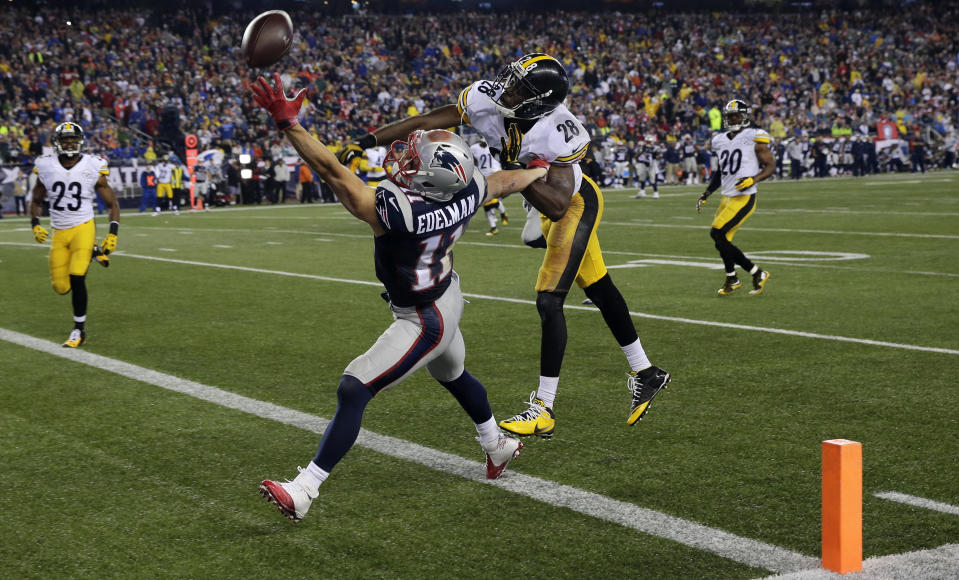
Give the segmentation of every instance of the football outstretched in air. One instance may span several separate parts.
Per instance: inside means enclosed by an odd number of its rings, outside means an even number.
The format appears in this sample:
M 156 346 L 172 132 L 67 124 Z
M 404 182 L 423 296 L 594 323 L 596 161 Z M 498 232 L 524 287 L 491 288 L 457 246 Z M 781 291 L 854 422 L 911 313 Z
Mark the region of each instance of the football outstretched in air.
M 246 63 L 252 67 L 266 67 L 274 64 L 287 54 L 291 46 L 293 38 L 293 27 L 291 18 L 287 12 L 280 10 L 273 10 L 262 13 L 253 19 L 246 28 L 241 43 L 241 54 Z

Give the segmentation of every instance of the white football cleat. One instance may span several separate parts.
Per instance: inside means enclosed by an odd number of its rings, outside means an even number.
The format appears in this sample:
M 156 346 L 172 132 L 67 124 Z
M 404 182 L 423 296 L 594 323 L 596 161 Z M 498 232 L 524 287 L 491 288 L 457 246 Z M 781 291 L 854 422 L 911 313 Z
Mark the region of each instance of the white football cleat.
M 277 482 L 264 479 L 258 487 L 260 494 L 268 501 L 274 504 L 280 512 L 294 523 L 298 523 L 307 513 L 313 500 L 302 486 L 294 482 Z
M 497 479 L 502 475 L 506 468 L 509 461 L 518 456 L 525 445 L 518 439 L 507 434 L 500 434 L 498 440 L 484 447 L 486 454 L 486 475 L 487 479 Z

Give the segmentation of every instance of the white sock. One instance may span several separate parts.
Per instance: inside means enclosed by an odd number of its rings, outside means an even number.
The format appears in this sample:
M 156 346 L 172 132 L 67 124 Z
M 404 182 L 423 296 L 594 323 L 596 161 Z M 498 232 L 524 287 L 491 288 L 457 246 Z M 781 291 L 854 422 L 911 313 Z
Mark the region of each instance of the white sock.
M 559 377 L 549 377 L 539 376 L 539 386 L 537 392 L 537 397 L 542 400 L 546 407 L 552 408 L 554 403 L 558 386 Z
M 634 342 L 628 345 L 621 347 L 632 370 L 636 372 L 643 370 L 652 366 L 642 346 L 639 337 Z
M 500 434 L 495 417 L 492 417 L 484 423 L 479 423 L 475 424 L 476 429 L 479 436 L 480 443 L 484 448 L 497 442 Z
M 729 277 L 735 277 L 736 275 L 735 270 L 732 272 L 726 272 L 726 276 Z
M 325 480 L 329 476 L 329 472 L 323 470 L 311 461 L 306 468 L 299 472 L 293 481 L 303 487 L 311 498 L 317 497 L 319 487 Z
M 86 319 L 86 315 L 82 315 L 84 316 L 74 316 L 73 318 L 74 322 L 80 323 L 84 323 Z
M 752 269 L 748 272 L 752 275 L 756 274 L 760 269 L 759 268 L 757 265 L 754 265 Z
M 496 226 L 496 218 L 494 212 L 490 210 L 486 212 L 486 216 L 491 229 L 495 228 Z

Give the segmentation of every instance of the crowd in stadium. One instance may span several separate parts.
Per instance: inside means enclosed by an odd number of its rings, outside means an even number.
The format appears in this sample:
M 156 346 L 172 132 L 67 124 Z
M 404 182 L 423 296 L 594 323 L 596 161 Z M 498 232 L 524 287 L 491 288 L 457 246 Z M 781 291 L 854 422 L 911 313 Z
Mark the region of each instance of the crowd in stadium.
M 598 160 L 610 167 L 616 147 L 633 150 L 645 141 L 659 143 L 663 153 L 688 134 L 699 148 L 720 124 L 719 109 L 731 98 L 741 98 L 753 105 L 752 121 L 772 134 L 788 172 L 787 146 L 793 141 L 803 144 L 803 169 L 818 175 L 815 146 L 834 148 L 833 138 L 850 143 L 894 139 L 903 142 L 902 154 L 884 168 L 914 168 L 917 146 L 927 167 L 954 165 L 959 101 L 959 4 L 917 1 L 902 13 L 872 11 L 780 14 L 656 13 L 455 14 L 439 16 L 355 15 L 333 18 L 294 13 L 297 38 L 290 54 L 277 66 L 288 86 L 310 89 L 302 123 L 327 143 L 341 143 L 392 120 L 454 102 L 460 90 L 475 80 L 494 77 L 504 64 L 530 50 L 548 52 L 567 65 L 572 86 L 569 105 L 592 133 Z M 236 52 L 250 13 L 210 14 L 198 10 L 169 13 L 122 9 L 77 15 L 66 9 L 33 10 L 6 8 L 0 15 L 0 158 L 6 163 L 30 163 L 48 142 L 52 129 L 63 120 L 77 121 L 87 131 L 87 147 L 112 159 L 151 160 L 164 153 L 154 145 L 164 129 L 161 111 L 175 106 L 182 131 L 198 135 L 201 149 L 220 147 L 230 156 L 240 151 L 268 157 L 279 141 L 262 112 L 252 106 L 243 85 L 256 74 L 241 63 Z M 841 146 L 826 172 L 854 172 Z M 886 136 L 876 132 L 883 121 L 894 131 Z

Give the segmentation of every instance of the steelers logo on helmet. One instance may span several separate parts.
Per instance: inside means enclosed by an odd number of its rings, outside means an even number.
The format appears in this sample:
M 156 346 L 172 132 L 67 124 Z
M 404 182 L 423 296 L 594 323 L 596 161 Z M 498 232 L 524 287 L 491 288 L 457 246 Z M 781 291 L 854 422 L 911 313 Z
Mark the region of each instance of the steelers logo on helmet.
M 496 82 L 504 89 L 493 101 L 497 108 L 505 117 L 520 119 L 538 119 L 548 114 L 565 101 L 569 88 L 568 76 L 562 64 L 551 56 L 541 53 L 530 53 L 507 65 L 499 75 Z
M 750 122 L 749 116 L 750 112 L 750 107 L 742 100 L 735 99 L 728 102 L 723 109 L 723 128 L 732 131 L 739 131 L 749 126 Z
M 55 150 L 58 155 L 70 157 L 74 157 L 81 154 L 85 139 L 83 129 L 75 123 L 69 122 L 64 122 L 56 127 L 52 141 Z
M 411 132 L 407 141 L 394 141 L 385 160 L 384 165 L 388 178 L 400 186 L 415 192 L 428 199 L 439 202 L 446 202 L 470 183 L 474 169 L 472 155 L 466 142 L 459 136 L 449 131 L 444 130 L 418 131 Z

